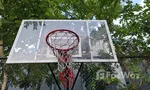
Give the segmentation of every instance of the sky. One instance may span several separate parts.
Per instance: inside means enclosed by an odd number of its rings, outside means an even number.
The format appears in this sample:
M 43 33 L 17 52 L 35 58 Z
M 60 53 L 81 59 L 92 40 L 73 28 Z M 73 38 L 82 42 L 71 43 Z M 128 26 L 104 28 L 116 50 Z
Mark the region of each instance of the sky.
M 134 4 L 135 3 L 142 3 L 140 2 L 144 0 L 142 0 L 132 0 Z
M 144 3 L 144 0 L 132 0 L 134 4 L 137 3 L 142 5 L 143 6 L 144 5 L 143 1 Z

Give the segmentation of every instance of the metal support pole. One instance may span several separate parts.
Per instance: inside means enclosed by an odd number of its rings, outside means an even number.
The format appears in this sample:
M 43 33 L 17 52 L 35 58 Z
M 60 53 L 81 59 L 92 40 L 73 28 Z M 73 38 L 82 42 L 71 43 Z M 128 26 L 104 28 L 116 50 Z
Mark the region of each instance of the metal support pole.
M 73 90 L 74 86 L 79 75 L 79 73 L 83 65 L 83 63 L 81 63 L 81 64 L 78 71 L 74 81 L 73 84 L 72 88 L 70 89 Z
M 60 90 L 61 90 L 61 89 L 60 85 L 59 85 L 57 80 L 55 76 L 51 67 L 49 63 L 48 66 L 51 72 L 53 77 L 54 77 L 56 83 L 59 89 Z

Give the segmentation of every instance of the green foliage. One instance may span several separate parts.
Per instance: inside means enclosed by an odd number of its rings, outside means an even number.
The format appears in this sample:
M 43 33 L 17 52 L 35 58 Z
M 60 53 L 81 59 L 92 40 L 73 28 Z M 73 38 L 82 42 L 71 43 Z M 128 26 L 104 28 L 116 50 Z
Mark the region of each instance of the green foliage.
M 138 90 L 138 87 L 133 88 L 131 85 L 127 85 L 126 87 L 120 87 L 120 90 Z
M 150 30 L 150 25 L 149 27 L 150 19 L 150 5 L 147 0 L 146 5 L 143 7 L 137 4 L 133 5 L 131 1 L 127 0 L 126 5 L 121 7 L 120 0 L 112 0 L 114 1 L 108 0 L 0 0 L 0 14 L 2 17 L 2 19 L 0 19 L 0 39 L 4 39 L 4 49 L 6 57 L 8 55 L 13 43 L 19 28 L 20 24 L 23 19 L 100 19 L 107 20 L 111 31 L 113 35 L 113 41 L 118 55 L 140 55 L 138 56 L 145 55 L 150 55 L 150 46 L 149 48 L 150 40 L 150 36 L 149 38 Z M 9 72 L 9 80 L 12 81 L 12 85 L 16 86 L 20 84 L 20 87 L 24 87 L 24 86 L 27 82 L 29 84 L 25 86 L 29 86 L 33 87 L 40 83 L 44 78 L 47 78 L 47 84 L 52 83 L 53 81 L 51 75 L 48 71 L 48 70 L 45 66 L 45 64 L 39 65 L 24 64 L 20 64 L 18 65 L 11 65 L 10 64 L 8 74 Z M 102 68 L 103 69 L 107 71 L 113 71 L 112 67 L 110 67 L 110 64 L 104 64 L 99 64 L 98 66 L 93 64 L 89 65 L 92 71 L 90 74 L 94 75 L 93 76 L 91 83 L 91 85 L 96 86 L 95 82 L 96 76 L 95 78 L 96 71 L 97 71 Z M 138 72 L 142 73 L 142 68 L 141 70 L 138 66 L 142 60 L 141 59 L 137 59 L 127 65 L 129 65 L 128 69 L 134 72 Z M 113 20 L 119 18 L 117 17 L 121 17 L 121 26 L 113 25 Z M 105 81 L 109 82 L 108 81 L 115 84 L 119 83 L 118 79 L 114 78 Z M 30 74 L 31 75 L 27 76 L 27 70 L 30 69 Z M 43 70 L 44 67 L 44 72 Z
M 121 16 L 120 25 L 116 25 L 112 27 L 114 28 L 113 35 L 114 39 L 113 39 L 118 56 L 149 56 L 150 54 L 150 46 L 149 40 L 150 28 L 148 25 L 150 18 L 149 19 L 150 11 L 150 6 L 148 2 L 145 2 L 145 4 L 143 7 L 137 4 L 134 5 L 131 1 L 132 0 L 127 0 L 126 4 L 123 8 L 120 16 Z M 134 84 L 134 81 L 132 86 L 132 82 L 130 79 L 130 85 L 127 85 L 127 89 L 122 89 L 125 90 L 135 90 L 139 89 L 141 85 L 138 85 L 140 84 L 144 83 L 144 80 L 148 77 L 145 77 L 145 73 L 146 75 L 149 68 L 148 66 L 150 65 L 149 61 L 150 60 L 146 58 L 138 59 L 140 58 L 135 59 L 129 58 L 131 59 L 123 59 L 118 61 L 121 63 L 122 63 L 124 69 L 128 72 L 132 72 L 140 74 L 140 83 L 137 85 L 138 84 Z M 135 87 L 136 89 L 133 88 Z M 148 82 L 148 79 L 147 80 Z
M 109 84 L 113 84 L 111 85 L 115 84 L 116 85 L 120 83 L 120 80 L 119 79 L 114 77 L 115 78 L 105 78 L 104 81 Z
M 116 32 L 114 32 L 114 37 L 117 39 L 113 41 L 117 44 L 119 45 L 116 45 L 117 49 L 121 49 L 117 52 L 119 52 L 119 54 L 128 55 L 133 55 L 131 56 L 140 55 L 147 55 L 149 54 L 144 52 L 149 52 L 150 48 L 148 47 L 149 35 L 149 26 L 146 24 L 150 22 L 149 20 L 150 20 L 148 16 L 149 16 L 149 14 L 148 10 L 150 10 L 147 6 L 142 7 L 137 4 L 133 5 L 129 0 L 127 1 L 127 5 L 123 8 L 121 16 L 122 17 L 120 22 L 121 24 L 121 26 L 114 26 Z
M 86 83 L 85 87 L 86 86 L 90 86 L 90 90 L 96 90 L 96 88 L 101 87 L 105 88 L 107 84 L 117 84 L 121 81 L 120 80 L 116 78 L 104 77 L 103 79 L 99 78 L 100 77 L 96 75 L 99 74 L 99 70 L 102 70 L 106 72 L 110 72 L 112 75 L 114 72 L 114 67 L 111 66 L 111 63 L 92 63 L 88 64 L 85 64 L 86 67 L 85 68 L 88 72 L 85 71 L 83 72 L 82 71 L 81 69 L 81 73 L 82 73 L 81 75 L 82 77 L 86 79 L 84 79 L 85 81 L 88 80 Z M 90 77 L 88 78 L 85 77 Z M 84 67 L 82 68 L 84 69 Z M 83 73 L 83 75 L 83 77 L 82 75 Z
M 9 65 L 9 69 L 10 68 L 12 69 L 8 71 L 9 76 L 9 80 L 10 80 L 12 84 L 10 85 L 18 87 L 17 86 L 21 87 L 19 88 L 29 87 L 34 89 L 38 87 L 37 85 L 39 85 L 40 86 L 44 79 L 49 82 L 46 84 L 49 85 L 50 85 L 53 81 L 54 83 L 54 81 L 49 70 L 49 69 L 46 64 L 19 64 L 15 65 Z M 56 66 L 57 65 L 53 65 L 52 67 L 54 71 L 56 67 Z M 50 81 L 51 83 L 49 83 Z
M 145 78 L 144 79 L 146 83 L 150 84 L 150 74 L 145 75 Z
M 130 60 L 130 61 L 127 65 L 130 67 L 128 68 L 130 72 L 131 71 L 134 73 L 142 73 L 143 69 L 142 71 L 141 67 L 139 67 L 141 63 L 141 60 L 137 59 L 134 59 Z

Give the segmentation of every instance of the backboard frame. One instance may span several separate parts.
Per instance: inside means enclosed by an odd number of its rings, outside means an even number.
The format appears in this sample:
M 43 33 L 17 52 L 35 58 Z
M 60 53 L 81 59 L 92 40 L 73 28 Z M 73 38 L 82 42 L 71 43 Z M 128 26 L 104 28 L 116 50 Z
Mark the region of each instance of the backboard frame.
M 108 37 L 110 45 L 113 55 L 114 59 L 95 59 L 91 58 L 91 59 L 87 61 L 83 59 L 74 59 L 73 57 L 73 62 L 116 62 L 118 61 L 117 58 L 115 50 L 113 44 L 111 37 L 111 36 L 108 25 L 107 24 L 106 20 L 23 20 L 21 24 L 17 35 L 11 50 L 6 63 L 8 64 L 19 63 L 55 63 L 57 62 L 57 58 L 56 60 L 44 60 L 44 59 L 40 61 L 39 59 L 38 61 L 34 60 L 30 61 L 31 60 L 25 60 L 27 61 L 22 60 L 12 61 L 11 58 L 13 54 L 13 51 L 16 45 L 19 38 L 19 36 L 23 27 L 24 22 L 29 21 L 40 21 L 42 22 L 42 26 L 43 25 L 45 21 L 67 21 L 65 22 L 69 21 L 78 22 L 78 21 L 82 22 L 86 22 L 87 26 L 88 27 L 88 23 L 89 21 L 96 22 L 98 21 L 106 23 L 105 24 L 106 30 Z M 41 31 L 43 28 L 44 27 L 41 27 Z M 91 43 L 90 40 L 89 38 L 89 43 Z M 89 30 L 87 30 L 88 32 L 89 35 Z M 91 44 L 89 44 L 90 46 L 91 49 Z M 88 29 L 90 28 L 88 28 L 86 28 Z M 90 52 L 92 52 L 91 50 Z

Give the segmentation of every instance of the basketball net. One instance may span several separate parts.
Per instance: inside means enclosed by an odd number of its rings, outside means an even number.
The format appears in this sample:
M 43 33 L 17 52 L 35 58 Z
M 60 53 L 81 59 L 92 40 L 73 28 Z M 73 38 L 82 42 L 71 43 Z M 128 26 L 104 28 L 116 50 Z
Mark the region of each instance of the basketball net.
M 52 50 L 55 56 L 57 57 L 58 61 L 58 72 L 60 80 L 62 83 L 64 87 L 69 88 L 72 86 L 74 79 L 74 74 L 72 66 L 72 55 L 74 52 L 79 43 L 79 36 L 74 32 L 70 30 L 62 29 L 57 29 L 59 30 L 54 30 L 49 33 L 46 37 L 46 42 Z

